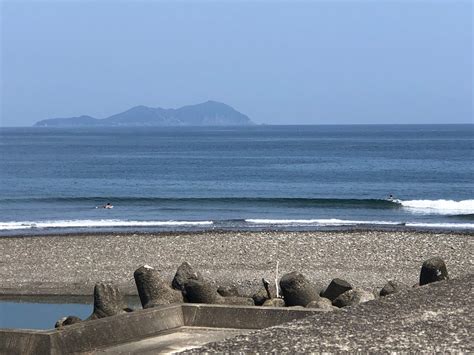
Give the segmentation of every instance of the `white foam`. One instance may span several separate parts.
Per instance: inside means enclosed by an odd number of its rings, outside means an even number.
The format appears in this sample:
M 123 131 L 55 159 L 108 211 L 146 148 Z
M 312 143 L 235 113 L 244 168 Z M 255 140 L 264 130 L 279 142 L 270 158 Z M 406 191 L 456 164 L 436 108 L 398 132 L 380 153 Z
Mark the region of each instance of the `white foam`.
M 402 200 L 398 201 L 403 207 L 412 211 L 412 212 L 426 214 L 440 214 L 445 215 L 468 214 L 474 214 L 474 200 L 463 200 L 459 201 L 439 199 L 440 200 L 410 200 L 404 201 Z
M 409 227 L 418 227 L 433 228 L 454 229 L 474 229 L 474 223 L 406 223 L 405 225 Z
M 0 230 L 14 230 L 40 228 L 76 228 L 99 227 L 150 227 L 157 226 L 155 227 L 164 226 L 205 226 L 212 225 L 213 221 L 137 221 L 115 220 L 59 220 L 55 221 L 42 221 L 34 222 L 30 221 L 14 222 L 0 222 Z
M 330 226 L 346 226 L 369 225 L 397 225 L 411 227 L 432 228 L 455 229 L 474 229 L 474 223 L 434 223 L 414 222 L 402 223 L 404 222 L 384 221 L 370 221 L 352 220 L 330 219 L 246 219 L 245 221 L 248 223 L 262 225 L 298 226 L 315 226 L 319 227 Z
M 284 225 L 302 225 L 325 226 L 340 226 L 363 225 L 398 225 L 402 222 L 384 221 L 370 221 L 352 220 L 330 219 L 246 219 L 245 222 L 253 224 L 261 224 Z

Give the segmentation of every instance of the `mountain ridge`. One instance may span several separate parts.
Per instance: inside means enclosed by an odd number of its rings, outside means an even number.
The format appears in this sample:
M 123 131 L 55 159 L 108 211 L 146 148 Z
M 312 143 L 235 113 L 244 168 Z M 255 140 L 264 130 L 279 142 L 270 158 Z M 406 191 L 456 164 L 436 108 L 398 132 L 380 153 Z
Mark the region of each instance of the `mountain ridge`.
M 230 106 L 220 102 L 210 100 L 203 103 L 183 106 L 177 109 L 156 107 L 156 108 L 141 105 L 133 107 L 125 111 L 100 119 L 85 115 L 75 117 L 59 118 L 52 118 L 38 121 L 33 125 L 37 127 L 77 127 L 100 126 L 110 127 L 117 126 L 213 126 L 252 125 L 254 124 L 249 117 Z

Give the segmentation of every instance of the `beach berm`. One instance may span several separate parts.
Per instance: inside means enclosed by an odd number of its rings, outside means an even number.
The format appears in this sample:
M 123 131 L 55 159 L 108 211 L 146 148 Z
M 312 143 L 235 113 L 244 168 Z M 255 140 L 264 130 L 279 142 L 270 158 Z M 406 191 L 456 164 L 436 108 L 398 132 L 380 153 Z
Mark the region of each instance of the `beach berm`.
M 251 296 L 262 287 L 262 279 L 275 280 L 275 263 L 279 262 L 279 278 L 295 270 L 302 273 L 313 284 L 328 285 L 335 277 L 345 280 L 355 287 L 380 290 L 391 279 L 409 285 L 418 284 L 420 273 L 420 263 L 435 256 L 441 257 L 449 270 L 450 277 L 454 278 L 474 272 L 473 254 L 474 248 L 474 238 L 472 233 L 436 233 L 409 231 L 371 231 L 304 232 L 231 232 L 215 231 L 195 233 L 115 234 L 99 234 L 5 237 L 0 238 L 1 259 L 0 264 L 0 295 L 5 298 L 20 295 L 91 295 L 96 282 L 108 282 L 118 286 L 124 295 L 137 294 L 132 271 L 145 264 L 152 265 L 170 285 L 178 267 L 184 262 L 188 262 L 208 280 L 217 286 L 235 286 L 241 295 Z

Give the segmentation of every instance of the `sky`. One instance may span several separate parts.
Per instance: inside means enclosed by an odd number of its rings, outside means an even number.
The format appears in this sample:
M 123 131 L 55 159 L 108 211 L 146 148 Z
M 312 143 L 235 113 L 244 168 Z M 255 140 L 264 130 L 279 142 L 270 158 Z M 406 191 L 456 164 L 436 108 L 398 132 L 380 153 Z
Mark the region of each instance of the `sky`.
M 138 105 L 171 108 L 213 100 L 229 104 L 258 123 L 275 124 L 368 124 L 403 123 L 473 123 L 473 5 L 471 1 L 438 0 L 362 1 L 139 1 L 43 1 L 1 0 L 1 20 L 0 126 L 28 126 L 41 119 L 85 115 L 103 118 Z

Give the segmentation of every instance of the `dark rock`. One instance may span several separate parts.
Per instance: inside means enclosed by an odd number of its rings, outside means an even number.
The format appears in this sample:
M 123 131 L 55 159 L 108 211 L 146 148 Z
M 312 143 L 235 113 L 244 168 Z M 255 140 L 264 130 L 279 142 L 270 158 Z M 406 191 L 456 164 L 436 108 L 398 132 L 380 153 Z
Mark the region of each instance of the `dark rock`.
M 251 298 L 243 297 L 231 296 L 229 297 L 223 297 L 218 299 L 217 302 L 219 304 L 232 305 L 253 306 L 255 305 L 253 299 Z
M 60 319 L 56 321 L 55 326 L 55 328 L 59 328 L 64 325 L 65 320 L 69 317 L 63 317 L 61 318 Z
M 263 287 L 258 290 L 257 292 L 252 295 L 255 305 L 261 306 L 266 300 L 276 297 L 277 292 L 276 291 L 276 287 L 274 283 L 271 283 L 264 279 L 262 279 Z
M 232 286 L 220 286 L 217 290 L 217 291 L 221 296 L 226 297 L 238 297 L 240 296 L 238 291 L 236 287 Z
M 397 281 L 392 280 L 387 282 L 379 293 L 381 297 L 386 296 L 390 294 L 396 293 L 402 290 L 410 288 L 408 286 L 402 283 Z
M 263 287 L 257 291 L 253 296 L 252 294 L 252 298 L 255 304 L 255 305 L 260 306 L 264 304 L 268 299 L 267 291 Z
M 185 286 L 185 290 L 188 303 L 198 303 L 213 304 L 223 302 L 223 297 L 219 295 L 214 287 L 208 282 L 204 280 L 196 280 L 192 279 L 187 282 Z
M 83 321 L 78 317 L 74 316 L 67 316 L 69 317 L 64 317 L 57 321 L 55 325 L 55 328 L 60 328 L 69 325 L 81 322 Z
M 173 289 L 159 276 L 159 272 L 150 266 L 145 265 L 139 268 L 134 272 L 134 276 L 139 296 L 144 309 L 159 305 L 163 305 L 175 303 L 183 303 L 183 296 L 181 292 Z
M 331 301 L 329 299 L 325 298 L 321 298 L 321 299 L 317 301 L 313 301 L 306 305 L 306 308 L 313 308 L 331 311 L 339 308 L 333 306 Z
M 63 323 L 64 327 L 65 326 L 81 322 L 82 321 L 81 318 L 80 318 L 76 316 L 68 316 Z
M 271 291 L 270 286 L 270 282 L 267 280 L 263 278 L 262 277 L 262 282 L 265 289 L 267 293 L 267 298 L 270 299 L 274 298 Z
M 315 288 L 302 274 L 296 272 L 292 272 L 284 275 L 280 280 L 280 286 L 282 293 L 286 306 L 305 306 L 312 301 L 316 301 L 320 299 L 320 298 Z
M 128 306 L 125 303 L 122 295 L 118 287 L 112 284 L 108 283 L 97 283 L 94 288 L 94 307 L 92 315 L 88 318 L 89 320 L 98 319 L 119 314 L 125 313 L 124 309 Z
M 330 300 L 333 301 L 340 295 L 347 291 L 352 289 L 352 288 L 351 284 L 344 280 L 338 278 L 334 278 L 331 282 L 327 288 L 322 292 L 321 296 Z
M 433 257 L 425 261 L 422 266 L 420 276 L 419 285 L 422 286 L 430 283 L 439 281 L 444 280 L 449 278 L 447 270 L 445 263 L 441 258 L 437 257 Z
M 264 302 L 262 306 L 265 307 L 285 307 L 285 302 L 283 299 L 279 298 L 271 298 L 273 299 L 268 299 Z
M 339 308 L 345 307 L 352 306 L 369 301 L 376 299 L 372 292 L 367 291 L 358 289 L 351 289 L 338 296 L 331 304 Z
M 172 287 L 177 290 L 184 291 L 186 283 L 190 280 L 203 280 L 202 276 L 199 272 L 194 270 L 192 266 L 188 262 L 183 262 L 178 268 L 172 282 Z

